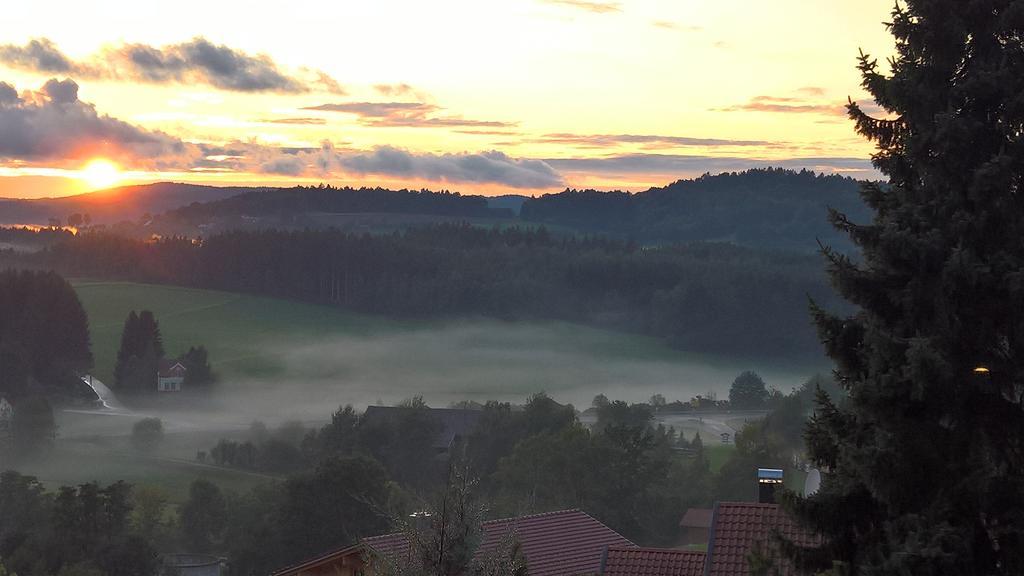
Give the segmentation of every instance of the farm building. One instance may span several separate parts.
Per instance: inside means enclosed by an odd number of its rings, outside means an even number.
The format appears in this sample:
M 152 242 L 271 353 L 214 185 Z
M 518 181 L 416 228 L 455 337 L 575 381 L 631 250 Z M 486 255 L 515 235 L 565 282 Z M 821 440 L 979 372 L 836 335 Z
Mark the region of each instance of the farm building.
M 180 361 L 163 359 L 159 362 L 157 378 L 157 390 L 160 392 L 180 392 L 187 372 L 186 368 Z
M 424 410 L 428 416 L 439 423 L 439 431 L 433 440 L 432 447 L 438 455 L 446 455 L 456 442 L 469 436 L 483 412 L 479 410 L 469 409 L 451 409 L 420 408 L 373 406 L 368 406 L 363 417 L 365 425 L 372 426 L 376 423 L 385 424 L 392 424 L 397 420 L 417 410 Z

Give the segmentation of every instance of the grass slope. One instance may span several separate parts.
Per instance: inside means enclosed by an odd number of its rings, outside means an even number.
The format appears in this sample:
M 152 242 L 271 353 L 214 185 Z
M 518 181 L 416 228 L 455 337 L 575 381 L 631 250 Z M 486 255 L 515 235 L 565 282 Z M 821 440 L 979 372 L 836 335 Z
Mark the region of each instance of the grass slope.
M 398 323 L 349 313 L 332 308 L 260 297 L 170 286 L 115 282 L 74 281 L 73 285 L 89 317 L 96 377 L 110 384 L 124 320 L 131 310 L 152 310 L 159 322 L 166 352 L 171 357 L 183 352 L 191 345 L 206 345 L 216 369 L 223 375 L 259 376 L 278 371 L 280 366 L 252 343 L 269 339 L 314 338 L 337 334 L 356 335 L 371 329 L 402 328 Z

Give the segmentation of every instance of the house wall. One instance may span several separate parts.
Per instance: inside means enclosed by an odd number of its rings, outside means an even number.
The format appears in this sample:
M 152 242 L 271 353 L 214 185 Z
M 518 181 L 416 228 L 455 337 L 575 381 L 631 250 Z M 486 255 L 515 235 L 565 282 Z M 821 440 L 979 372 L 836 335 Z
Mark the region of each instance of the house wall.
M 709 538 L 709 529 L 697 527 L 685 527 L 682 532 L 682 538 L 681 545 L 707 545 Z
M 161 377 L 158 378 L 157 389 L 159 391 L 180 391 L 185 377 L 173 377 L 165 378 Z

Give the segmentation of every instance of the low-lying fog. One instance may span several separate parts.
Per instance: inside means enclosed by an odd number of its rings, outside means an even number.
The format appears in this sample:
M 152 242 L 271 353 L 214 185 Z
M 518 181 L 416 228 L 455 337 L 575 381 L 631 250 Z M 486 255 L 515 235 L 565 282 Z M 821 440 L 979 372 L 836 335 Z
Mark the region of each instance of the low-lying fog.
M 759 372 L 769 385 L 788 392 L 823 366 L 774 366 L 767 362 L 739 361 L 672 351 L 656 340 L 558 323 L 507 323 L 485 320 L 317 339 L 256 342 L 261 353 L 249 358 L 228 359 L 227 369 L 210 359 L 223 378 L 209 394 L 160 395 L 132 414 L 161 416 L 168 432 L 243 429 L 256 419 L 272 424 L 294 419 L 313 424 L 325 421 L 341 405 L 393 404 L 419 394 L 431 407 L 444 407 L 461 400 L 485 401 L 491 399 L 521 403 L 530 395 L 543 390 L 555 399 L 585 410 L 596 394 L 633 402 L 647 401 L 653 394 L 661 394 L 669 401 L 690 399 L 693 395 L 713 393 L 727 398 L 729 385 L 739 372 L 750 369 Z M 127 434 L 132 417 L 83 418 L 81 414 L 64 423 L 64 434 Z M 241 376 L 247 362 L 266 364 L 269 358 L 275 367 L 265 375 Z

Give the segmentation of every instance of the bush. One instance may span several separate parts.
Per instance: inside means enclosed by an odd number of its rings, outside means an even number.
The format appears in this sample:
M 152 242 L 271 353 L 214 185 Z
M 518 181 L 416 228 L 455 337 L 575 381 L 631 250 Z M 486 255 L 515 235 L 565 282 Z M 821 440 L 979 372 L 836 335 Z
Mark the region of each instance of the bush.
M 158 418 L 145 418 L 135 423 L 133 427 L 131 440 L 134 447 L 139 450 L 151 450 L 157 447 L 163 439 L 164 431 L 162 421 Z

